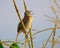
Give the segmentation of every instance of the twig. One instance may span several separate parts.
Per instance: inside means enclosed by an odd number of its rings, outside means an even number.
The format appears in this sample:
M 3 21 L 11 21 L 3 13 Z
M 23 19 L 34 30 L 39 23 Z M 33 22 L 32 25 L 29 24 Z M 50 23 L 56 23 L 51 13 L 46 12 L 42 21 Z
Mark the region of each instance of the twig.
M 59 19 L 55 9 L 53 5 L 51 5 L 51 8 L 53 12 L 56 16 L 56 24 L 59 20 Z
M 57 21 L 53 20 L 47 19 L 45 20 L 55 23 Z
M 55 20 L 55 19 L 45 14 L 44 16 L 45 16 L 51 19 Z
M 55 39 L 56 29 L 58 22 L 59 21 L 58 16 L 55 9 L 53 5 L 51 5 L 51 8 L 53 12 L 56 16 L 56 20 L 55 25 L 53 31 L 53 35 L 52 44 L 52 48 L 54 48 L 55 42 L 54 41 Z
M 44 46 L 44 48 L 46 47 L 53 33 L 54 32 L 52 32 L 46 42 Z
M 1 41 L 4 43 L 12 43 L 16 41 L 5 40 L 7 41 Z M 24 43 L 23 43 L 19 41 L 20 42 L 16 42 L 16 43 L 24 45 Z
M 38 35 L 36 34 L 41 33 L 48 30 L 53 30 L 55 28 L 48 28 L 46 29 L 45 29 L 38 31 L 31 36 L 33 36 Z M 60 27 L 57 27 L 57 29 L 60 29 Z
M 52 44 L 52 48 L 54 48 L 55 42 L 54 43 L 56 31 L 57 24 L 55 24 L 55 26 L 53 30 L 53 35 Z
M 13 0 L 14 5 L 17 13 L 20 21 L 21 21 L 24 31 L 24 33 L 25 31 L 26 32 L 25 27 L 20 15 L 19 11 L 16 4 L 15 0 Z M 26 38 L 28 35 L 26 35 L 26 33 L 25 34 L 26 41 L 27 40 L 29 47 L 30 48 L 30 44 L 28 38 Z
M 25 0 L 23 0 L 25 12 L 27 10 L 27 6 L 26 5 Z
M 31 27 L 29 31 L 30 32 L 30 36 L 32 48 L 34 48 L 33 38 L 31 37 L 33 37 L 32 34 L 31 29 L 32 31 Z
M 57 0 L 54 0 L 54 1 L 56 5 L 60 12 L 60 7 L 57 2 Z

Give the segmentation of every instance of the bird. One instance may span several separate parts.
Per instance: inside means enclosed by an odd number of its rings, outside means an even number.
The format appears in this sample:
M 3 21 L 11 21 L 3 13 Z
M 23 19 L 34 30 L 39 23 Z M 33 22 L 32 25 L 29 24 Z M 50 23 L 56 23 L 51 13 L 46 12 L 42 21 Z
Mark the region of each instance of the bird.
M 31 11 L 27 10 L 24 12 L 24 18 L 22 20 L 24 24 L 25 28 L 26 31 L 29 30 L 31 27 L 33 20 L 33 18 L 31 14 Z M 25 32 L 24 31 L 24 30 L 21 22 L 19 22 L 17 29 L 17 33 L 16 40 L 17 42 L 18 37 L 22 31 L 24 33 L 27 33 Z

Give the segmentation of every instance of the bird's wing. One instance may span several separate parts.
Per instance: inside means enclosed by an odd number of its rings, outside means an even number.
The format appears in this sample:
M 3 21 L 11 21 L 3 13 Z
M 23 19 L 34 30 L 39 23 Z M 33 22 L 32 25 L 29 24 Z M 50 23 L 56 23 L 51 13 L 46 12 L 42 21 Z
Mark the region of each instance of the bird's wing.
M 28 16 L 25 16 L 23 19 L 24 24 L 28 22 L 29 18 Z
M 22 20 L 25 26 L 25 27 L 29 24 L 29 20 L 28 16 L 27 16 L 22 19 L 24 20 Z M 21 22 L 19 22 L 18 26 L 18 30 L 16 31 L 20 32 L 18 31 L 23 30 L 23 27 Z

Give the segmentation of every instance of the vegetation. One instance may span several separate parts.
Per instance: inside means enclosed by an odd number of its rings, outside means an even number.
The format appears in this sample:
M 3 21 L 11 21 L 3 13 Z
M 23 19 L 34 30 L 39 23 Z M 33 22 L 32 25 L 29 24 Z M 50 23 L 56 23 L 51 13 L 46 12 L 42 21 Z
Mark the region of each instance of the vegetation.
M 52 47 L 51 48 L 54 48 L 55 45 L 58 42 L 54 40 L 57 40 L 55 39 L 56 33 L 57 32 L 56 30 L 58 29 L 60 29 L 60 27 L 58 25 L 60 25 L 59 17 L 58 14 L 57 14 L 58 12 L 56 11 L 56 9 L 54 8 L 54 5 L 51 5 L 51 7 L 50 7 L 55 15 L 56 17 L 56 19 L 53 19 L 53 18 L 47 15 L 45 15 L 46 17 L 51 18 L 47 20 L 50 21 L 54 23 L 54 27 L 52 28 L 43 29 L 43 30 L 38 31 L 36 33 L 32 34 L 32 29 L 29 30 L 29 32 L 25 34 L 25 36 L 26 38 L 25 38 L 25 42 L 22 43 L 22 42 L 18 41 L 16 42 L 16 41 L 0 41 L 0 48 L 4 48 L 4 46 L 3 45 L 9 46 L 10 48 L 20 48 L 19 44 L 21 44 L 26 47 L 25 48 L 28 46 L 29 48 L 34 48 L 34 41 L 33 40 L 34 39 L 33 36 L 35 36 L 35 35 L 48 30 L 52 30 L 51 34 L 49 36 L 45 43 L 42 44 L 42 48 L 46 48 L 46 47 L 49 41 L 49 42 L 52 35 Z M 19 20 L 22 22 L 23 27 L 24 31 L 27 31 L 25 30 L 25 27 L 23 22 L 21 18 L 21 16 L 16 4 L 16 1 L 15 0 L 13 0 L 14 6 L 18 15 Z M 54 0 L 54 2 L 56 4 L 56 6 L 60 14 L 60 6 L 58 4 L 56 0 Z M 27 7 L 25 1 L 24 1 L 24 6 L 26 11 L 26 10 Z M 27 36 L 30 35 L 29 39 L 28 37 L 26 37 Z M 50 20 L 50 19 L 52 19 Z M 12 44 L 11 44 L 12 43 Z M 11 45 L 10 44 L 11 44 Z

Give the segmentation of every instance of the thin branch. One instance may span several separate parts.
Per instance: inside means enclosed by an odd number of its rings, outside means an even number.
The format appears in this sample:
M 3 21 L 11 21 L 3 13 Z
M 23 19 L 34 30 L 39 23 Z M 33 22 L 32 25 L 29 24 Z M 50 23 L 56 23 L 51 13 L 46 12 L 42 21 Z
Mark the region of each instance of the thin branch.
M 4 43 L 12 43 L 16 41 L 5 40 L 7 41 L 1 41 Z M 20 42 L 16 42 L 16 43 L 24 45 L 24 43 L 23 43 L 19 41 Z
M 56 24 L 59 19 L 55 9 L 53 5 L 51 5 L 51 8 L 53 12 L 56 16 Z
M 23 27 L 24 33 L 25 31 L 26 32 L 25 28 L 24 24 L 21 18 L 21 16 L 17 7 L 16 2 L 17 1 L 13 0 L 14 5 L 17 13 L 20 21 L 21 21 Z M 30 43 L 28 38 L 26 38 L 26 39 L 28 43 L 29 47 L 30 48 Z M 25 32 L 25 36 L 25 37 L 29 36 L 27 35 L 26 34 Z
M 59 22 L 58 14 L 57 14 L 55 9 L 53 5 L 51 5 L 51 8 L 53 12 L 56 16 L 55 23 L 59 24 L 60 26 L 60 20 Z
M 54 32 L 52 32 L 46 42 L 44 46 L 44 48 L 46 47 L 53 33 Z
M 34 48 L 33 37 L 32 39 L 33 35 L 32 37 L 32 31 L 31 33 L 32 29 L 32 25 L 29 31 L 30 32 L 30 36 L 31 44 L 32 48 Z
M 45 29 L 38 31 L 31 36 L 33 36 L 38 35 L 36 34 L 41 33 L 45 31 L 52 30 L 55 28 L 47 28 L 48 29 Z M 60 27 L 58 27 L 55 29 L 60 29 Z
M 56 23 L 53 30 L 53 34 L 52 43 L 52 48 L 54 48 L 55 42 L 54 43 L 56 33 L 56 29 L 57 25 Z
M 25 0 L 23 0 L 25 12 L 27 10 L 27 6 L 26 5 Z
M 53 20 L 45 19 L 48 21 L 55 23 L 57 21 Z
M 44 16 L 45 16 L 51 19 L 55 20 L 55 19 L 45 14 Z
M 60 7 L 57 2 L 57 0 L 54 0 L 54 1 L 56 5 L 60 12 Z

